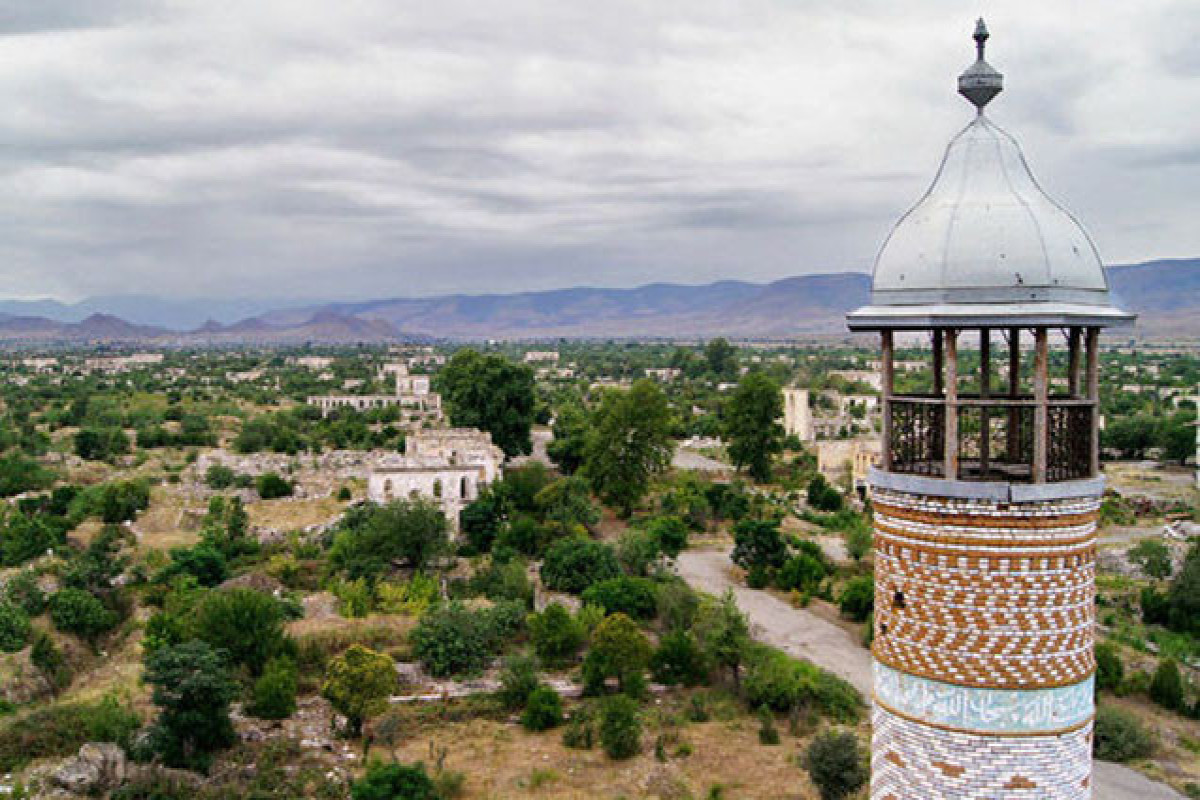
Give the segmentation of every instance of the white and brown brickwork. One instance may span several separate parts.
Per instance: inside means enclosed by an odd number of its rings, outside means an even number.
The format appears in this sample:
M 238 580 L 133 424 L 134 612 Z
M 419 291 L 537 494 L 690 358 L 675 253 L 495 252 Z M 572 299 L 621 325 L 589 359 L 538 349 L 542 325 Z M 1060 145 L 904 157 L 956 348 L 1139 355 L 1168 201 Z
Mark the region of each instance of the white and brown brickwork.
M 1093 484 L 1081 484 L 1082 496 L 1026 502 L 1003 502 L 987 497 L 989 485 L 979 484 L 981 497 L 946 497 L 876 485 L 874 491 L 876 563 L 875 670 L 875 700 L 872 758 L 872 800 L 959 800 L 979 798 L 1078 800 L 1090 797 L 1094 600 L 1094 562 L 1099 494 L 1091 494 Z

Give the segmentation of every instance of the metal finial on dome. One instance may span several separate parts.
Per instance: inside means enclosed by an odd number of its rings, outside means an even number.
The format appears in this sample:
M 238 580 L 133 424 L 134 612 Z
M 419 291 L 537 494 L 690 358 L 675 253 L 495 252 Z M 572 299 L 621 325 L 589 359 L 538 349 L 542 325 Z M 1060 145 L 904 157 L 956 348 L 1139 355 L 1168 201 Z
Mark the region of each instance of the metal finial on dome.
M 990 35 L 983 19 L 977 21 L 973 37 L 976 43 L 977 53 L 977 61 L 958 77 L 958 91 L 982 113 L 983 109 L 1003 88 L 1003 76 L 985 61 L 985 46 Z

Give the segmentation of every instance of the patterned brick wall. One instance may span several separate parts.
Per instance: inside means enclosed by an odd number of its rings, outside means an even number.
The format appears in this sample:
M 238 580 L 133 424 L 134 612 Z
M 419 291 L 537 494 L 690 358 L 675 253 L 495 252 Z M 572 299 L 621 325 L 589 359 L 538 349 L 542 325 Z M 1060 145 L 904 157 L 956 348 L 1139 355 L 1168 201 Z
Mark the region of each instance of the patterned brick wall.
M 922 495 L 877 487 L 874 492 L 876 597 L 874 655 L 877 664 L 872 757 L 872 800 L 957 800 L 977 798 L 1012 800 L 1083 800 L 1090 797 L 1095 553 L 1099 497 L 1016 503 Z
M 1091 799 L 1091 722 L 1074 731 L 1048 736 L 985 736 L 941 730 L 912 722 L 877 707 L 873 713 L 873 734 L 871 800 L 1082 800 Z
M 877 660 L 903 672 L 966 686 L 1025 689 L 1072 685 L 1085 680 L 1094 670 L 1093 644 L 1095 532 L 1099 498 L 1019 504 L 940 498 L 877 490 L 873 497 L 876 515 L 876 604 L 874 654 Z

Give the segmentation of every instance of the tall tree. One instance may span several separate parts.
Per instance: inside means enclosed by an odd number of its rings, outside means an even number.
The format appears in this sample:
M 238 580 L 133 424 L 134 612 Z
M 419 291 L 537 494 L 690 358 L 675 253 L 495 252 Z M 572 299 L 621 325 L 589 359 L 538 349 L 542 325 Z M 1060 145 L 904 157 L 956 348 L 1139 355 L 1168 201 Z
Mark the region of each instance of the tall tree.
M 729 446 L 730 455 L 739 469 L 746 469 L 756 481 L 764 482 L 770 479 L 772 457 L 783 450 L 784 429 L 779 420 L 783 413 L 782 394 L 778 385 L 762 372 L 752 372 L 743 377 L 724 410 L 724 433 Z
M 471 348 L 458 351 L 438 376 L 438 388 L 446 402 L 451 420 L 454 425 L 479 428 L 492 434 L 494 443 L 510 456 L 530 453 L 532 448 L 531 429 L 535 415 L 534 376 L 532 369 L 495 354 L 483 355 Z
M 612 390 L 606 393 L 596 413 L 585 451 L 585 472 L 594 490 L 605 503 L 618 508 L 625 517 L 631 515 L 635 505 L 647 492 L 651 478 L 669 465 L 674 447 L 670 434 L 671 417 L 666 396 L 657 385 L 647 380 L 639 380 L 627 391 Z
M 736 349 L 722 336 L 709 341 L 705 346 L 704 355 L 709 371 L 718 378 L 731 378 L 737 373 L 737 366 Z

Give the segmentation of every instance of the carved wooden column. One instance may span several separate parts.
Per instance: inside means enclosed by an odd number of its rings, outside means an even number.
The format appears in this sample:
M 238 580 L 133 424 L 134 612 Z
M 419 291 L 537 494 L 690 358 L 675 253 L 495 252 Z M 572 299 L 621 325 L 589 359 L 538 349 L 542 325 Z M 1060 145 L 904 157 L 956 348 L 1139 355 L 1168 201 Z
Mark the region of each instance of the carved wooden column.
M 990 329 L 985 327 L 980 330 L 980 398 L 986 402 L 980 409 L 980 477 L 986 479 L 990 465 L 990 410 L 986 403 L 990 395 L 991 374 L 990 353 Z
M 944 423 L 944 478 L 954 480 L 958 478 L 958 396 L 957 386 L 958 380 L 957 337 L 958 332 L 953 329 L 946 329 L 943 341 L 945 350 Z
M 942 394 L 944 382 L 943 345 L 943 332 L 940 328 L 933 331 L 932 348 L 933 394 L 939 396 Z
M 1091 439 L 1090 476 L 1098 476 L 1100 469 L 1099 434 L 1100 409 L 1099 400 L 1099 338 L 1100 328 L 1090 327 L 1086 331 L 1086 395 L 1091 407 Z
M 885 329 L 881 334 L 882 432 L 882 442 L 881 461 L 883 469 L 890 471 L 892 467 L 892 397 L 894 389 L 894 351 L 893 332 Z
M 1072 326 L 1069 330 L 1068 337 L 1068 392 L 1071 398 L 1078 398 L 1080 394 L 1080 360 L 1081 328 Z
M 1015 327 L 1008 330 L 1009 352 L 1008 377 L 1008 396 L 1010 400 L 1016 400 L 1020 392 L 1020 329 Z M 1010 464 L 1018 463 L 1020 458 L 1020 443 L 1019 428 L 1021 416 L 1019 407 L 1010 406 L 1008 411 L 1007 432 L 1007 459 Z
M 1035 329 L 1034 388 L 1033 460 L 1032 469 L 1032 478 L 1034 483 L 1045 483 L 1047 476 L 1047 464 L 1048 392 L 1048 333 L 1046 328 L 1039 327 Z

